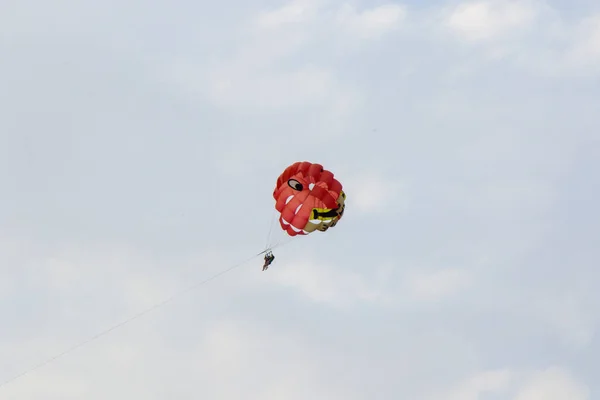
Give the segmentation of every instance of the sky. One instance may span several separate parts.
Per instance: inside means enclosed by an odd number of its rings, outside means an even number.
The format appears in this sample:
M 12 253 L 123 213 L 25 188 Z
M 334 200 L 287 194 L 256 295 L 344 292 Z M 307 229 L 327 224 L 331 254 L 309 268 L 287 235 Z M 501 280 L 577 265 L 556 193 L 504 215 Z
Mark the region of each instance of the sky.
M 600 113 L 600 3 L 590 0 L 505 0 L 408 2 L 312 0 L 200 2 L 2 0 L 0 10 L 0 382 L 4 382 L 170 297 L 170 302 L 1 387 L 0 400 L 252 399 L 561 400 L 600 399 L 599 277 Z M 272 192 L 278 175 L 291 163 L 304 160 L 320 163 L 341 181 L 347 196 L 345 215 L 334 229 L 288 240 L 276 224 Z M 283 239 L 271 269 L 262 273 L 260 250 Z M 233 267 L 228 272 L 202 285 L 203 280 Z

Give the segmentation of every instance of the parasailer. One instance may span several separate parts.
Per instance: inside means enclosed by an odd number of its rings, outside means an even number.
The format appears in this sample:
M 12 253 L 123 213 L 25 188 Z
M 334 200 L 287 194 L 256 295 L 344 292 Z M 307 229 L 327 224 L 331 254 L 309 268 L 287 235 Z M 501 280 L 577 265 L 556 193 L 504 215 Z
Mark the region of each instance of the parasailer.
M 271 251 L 268 251 L 265 255 L 264 260 L 263 271 L 267 270 L 269 266 L 273 261 L 275 258 Z
M 346 196 L 341 183 L 336 179 L 331 171 L 325 170 L 321 164 L 304 161 L 294 163 L 286 168 L 277 179 L 276 186 L 273 192 L 273 196 L 276 201 L 275 207 L 280 213 L 279 222 L 282 228 L 289 236 L 306 235 L 316 230 L 324 232 L 335 226 L 344 213 Z

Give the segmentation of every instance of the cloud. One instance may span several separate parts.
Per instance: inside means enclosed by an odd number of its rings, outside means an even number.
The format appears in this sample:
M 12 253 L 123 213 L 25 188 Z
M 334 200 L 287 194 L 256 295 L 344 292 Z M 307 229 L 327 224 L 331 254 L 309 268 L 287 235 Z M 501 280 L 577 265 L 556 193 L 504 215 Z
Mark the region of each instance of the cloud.
M 478 400 L 489 395 L 515 400 L 590 400 L 590 391 L 588 387 L 576 380 L 566 368 L 556 367 L 549 367 L 545 369 L 532 372 L 515 368 L 508 368 L 476 372 L 449 390 L 441 391 L 427 397 L 427 400 Z
M 255 19 L 255 23 L 257 27 L 266 29 L 277 28 L 291 24 L 298 23 L 305 23 L 311 21 L 316 17 L 319 6 L 319 0 L 294 0 L 281 7 L 273 10 L 260 12 Z
M 329 352 L 307 341 L 300 332 L 283 332 L 268 324 L 241 318 L 222 317 L 214 319 L 193 318 L 197 323 L 190 322 L 179 327 L 172 327 L 170 334 L 159 334 L 157 328 L 150 328 L 141 335 L 139 326 L 128 333 L 123 331 L 114 334 L 110 340 L 99 340 L 42 369 L 37 370 L 26 378 L 0 389 L 0 398 L 16 398 L 26 400 L 43 398 L 54 399 L 72 399 L 83 398 L 97 400 L 109 397 L 123 399 L 138 394 L 149 400 L 164 400 L 168 398 L 187 400 L 196 399 L 199 386 L 207 397 L 227 399 L 299 399 L 343 396 L 350 399 L 354 398 L 346 389 L 321 379 L 331 362 L 324 360 Z M 1 354 L 15 358 L 14 348 Z M 110 376 L 111 385 L 106 385 L 106 376 Z
M 396 215 L 405 213 L 408 209 L 410 204 L 410 200 L 408 188 L 408 184 L 396 179 L 392 179 L 376 172 L 370 172 L 354 174 L 341 170 L 339 175 L 344 177 L 344 183 L 348 196 L 348 203 L 358 212 L 367 215 L 372 215 L 376 213 L 394 214 Z
M 469 287 L 474 281 L 473 275 L 469 272 L 463 269 L 455 269 L 449 268 L 436 271 L 415 271 L 411 273 L 405 278 L 407 290 L 415 299 L 429 301 L 438 301 L 442 299 L 456 294 Z
M 215 56 L 210 64 L 199 65 L 193 60 L 178 60 L 166 69 L 167 80 L 184 93 L 201 96 L 220 108 L 242 114 L 256 114 L 288 112 L 297 108 L 319 110 L 319 114 L 329 121 L 337 125 L 361 103 L 358 91 L 350 85 L 343 83 L 329 65 L 315 61 L 298 60 L 299 55 L 310 47 L 317 38 L 302 29 L 298 30 L 291 29 L 280 31 L 276 35 L 252 32 L 242 39 L 232 56 Z
M 357 11 L 355 7 L 349 4 L 344 4 L 339 11 L 336 18 L 337 24 L 348 33 L 365 39 L 378 38 L 389 32 L 396 30 L 407 15 L 406 8 L 398 4 L 387 4 L 368 9 L 361 11 Z
M 330 3 L 317 0 L 295 0 L 275 9 L 259 13 L 254 20 L 254 25 L 259 29 L 268 31 L 276 29 L 280 32 L 284 29 L 296 29 L 301 26 L 311 26 L 334 36 L 340 33 L 367 39 L 378 38 L 389 32 L 396 30 L 405 19 L 407 15 L 406 8 L 400 4 L 390 3 L 360 10 L 348 3 L 342 3 L 340 7 L 336 2 Z M 330 25 L 339 28 L 334 31 L 329 30 Z
M 237 71 L 231 71 L 227 67 L 215 69 L 209 77 L 210 84 L 209 95 L 215 104 L 222 106 L 239 109 L 251 107 L 257 110 L 281 110 L 295 107 L 327 105 L 336 90 L 336 83 L 332 72 L 324 68 L 308 65 L 287 72 L 274 70 L 256 71 L 244 71 L 246 66 L 242 63 Z
M 434 20 L 441 17 L 441 25 L 463 43 L 477 46 L 483 61 L 496 61 L 503 60 L 536 75 L 554 78 L 573 76 L 588 76 L 597 74 L 600 63 L 600 17 L 596 12 L 581 19 L 568 19 L 556 8 L 544 1 L 534 0 L 519 1 L 511 0 L 482 0 L 462 2 L 451 8 L 446 8 L 429 13 L 427 19 Z M 431 32 L 438 32 L 434 27 Z
M 341 47 L 339 43 L 350 38 L 377 38 L 397 28 L 399 23 L 405 18 L 405 8 L 396 4 L 388 4 L 360 11 L 345 3 L 339 8 L 316 1 L 293 1 L 273 10 L 263 11 L 250 20 L 250 27 L 243 26 L 239 28 L 240 44 L 230 56 L 214 55 L 211 64 L 200 66 L 193 60 L 176 60 L 167 70 L 167 80 L 173 83 L 183 91 L 200 94 L 219 107 L 245 113 L 281 112 L 301 107 L 319 110 L 325 121 L 326 130 L 339 132 L 348 125 L 342 121 L 362 104 L 362 94 L 348 82 L 343 83 L 338 74 L 331 66 L 331 54 L 337 53 Z M 325 50 L 324 57 L 309 60 L 298 58 L 310 50 L 312 45 Z
M 60 292 L 64 291 L 82 294 L 86 292 L 112 293 L 122 298 L 123 315 L 134 313 L 164 298 L 180 287 L 184 281 L 160 271 L 156 262 L 133 249 L 120 248 L 119 246 L 107 245 L 92 249 L 83 249 L 78 246 L 67 246 L 50 254 L 46 255 L 35 261 L 38 268 L 38 273 L 30 279 L 51 292 Z M 180 274 L 186 272 L 181 264 Z
M 583 71 L 587 73 L 597 73 L 600 62 L 600 14 L 588 16 L 582 20 L 574 27 L 572 35 L 572 44 L 565 53 L 564 58 L 564 63 L 568 69 L 578 71 Z
M 323 368 L 318 364 L 318 357 L 303 342 L 301 338 L 282 334 L 257 324 L 250 324 L 234 320 L 221 320 L 214 323 L 207 329 L 196 351 L 197 357 L 193 367 L 196 372 L 202 374 L 206 380 L 217 384 L 212 392 L 218 398 L 277 399 L 281 396 L 300 399 L 313 395 L 320 390 L 328 391 L 318 384 L 319 371 Z M 257 385 L 253 380 L 264 372 L 270 377 Z M 248 393 L 249 387 L 257 388 Z
M 326 304 L 335 307 L 345 307 L 360 302 L 378 304 L 384 304 L 391 300 L 390 294 L 385 291 L 380 282 L 370 282 L 363 275 L 350 271 L 345 271 L 339 267 L 322 263 L 305 262 L 286 265 L 285 269 L 279 269 L 268 278 L 275 284 L 294 288 L 302 295 L 314 302 Z
M 589 388 L 576 380 L 565 368 L 551 367 L 541 371 L 534 373 L 518 392 L 513 400 L 562 400 L 566 399 L 573 400 L 591 400 L 591 394 Z
M 316 303 L 320 303 L 339 308 L 360 304 L 388 307 L 392 307 L 402 304 L 410 304 L 439 302 L 454 296 L 458 296 L 462 291 L 471 287 L 475 280 L 473 274 L 466 270 L 449 268 L 430 271 L 413 270 L 405 271 L 396 264 L 390 262 L 382 265 L 369 265 L 369 272 L 360 273 L 325 263 L 303 262 L 291 264 L 286 263 L 285 267 L 278 267 L 266 278 L 273 284 L 294 288 L 298 293 Z
M 529 305 L 531 312 L 539 318 L 545 321 L 549 326 L 553 328 L 566 344 L 575 348 L 584 348 L 589 345 L 592 341 L 596 332 L 596 327 L 598 320 L 594 311 L 596 306 L 592 304 L 588 304 L 584 299 L 590 296 L 582 296 L 583 293 L 579 292 L 555 293 L 549 294 L 541 294 L 533 299 Z
M 528 1 L 483 0 L 485 1 L 479 1 L 465 2 L 458 5 L 454 9 L 447 17 L 446 26 L 453 30 L 462 38 L 468 41 L 481 41 L 494 39 L 508 35 L 512 36 L 515 32 L 527 27 L 531 26 L 535 19 L 537 12 L 536 3 Z
M 505 392 L 510 386 L 513 376 L 513 372 L 509 369 L 494 370 L 479 372 L 474 374 L 448 391 L 439 393 L 428 398 L 427 400 L 478 400 L 490 394 L 497 394 Z

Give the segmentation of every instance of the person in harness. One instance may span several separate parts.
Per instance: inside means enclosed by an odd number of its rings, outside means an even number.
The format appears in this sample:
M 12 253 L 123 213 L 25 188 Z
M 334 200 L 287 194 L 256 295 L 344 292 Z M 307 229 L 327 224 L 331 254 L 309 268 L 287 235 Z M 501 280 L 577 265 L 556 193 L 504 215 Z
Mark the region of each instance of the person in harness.
M 272 263 L 275 258 L 275 257 L 270 250 L 265 254 L 264 259 L 264 263 L 262 271 L 263 271 L 267 270 L 270 264 Z

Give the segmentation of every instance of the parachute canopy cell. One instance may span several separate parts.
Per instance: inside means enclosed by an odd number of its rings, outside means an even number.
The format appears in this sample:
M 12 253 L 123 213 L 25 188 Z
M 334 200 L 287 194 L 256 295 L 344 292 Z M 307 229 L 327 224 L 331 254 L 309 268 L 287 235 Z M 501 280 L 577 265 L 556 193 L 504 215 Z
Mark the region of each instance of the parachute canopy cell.
M 335 178 L 333 173 L 325 169 L 320 164 L 304 161 L 296 162 L 285 169 L 278 178 L 272 195 L 276 201 L 275 207 L 280 214 L 279 219 L 281 227 L 289 236 L 306 235 L 315 231 L 324 231 L 335 226 L 344 213 L 346 196 L 341 183 Z

